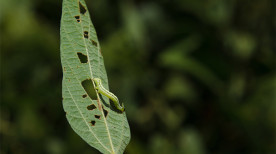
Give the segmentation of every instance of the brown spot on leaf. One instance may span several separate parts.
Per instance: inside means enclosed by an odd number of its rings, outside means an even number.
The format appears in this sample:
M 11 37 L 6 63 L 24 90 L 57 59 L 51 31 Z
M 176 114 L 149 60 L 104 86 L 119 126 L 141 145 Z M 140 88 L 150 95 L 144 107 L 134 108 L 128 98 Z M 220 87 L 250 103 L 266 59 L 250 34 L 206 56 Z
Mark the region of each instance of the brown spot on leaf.
M 91 39 L 92 45 L 93 45 L 97 47 L 98 45 L 96 41 L 92 40 Z
M 77 53 L 78 57 L 81 63 L 87 63 L 88 60 L 87 55 L 82 54 L 84 53 L 78 52 Z
M 81 22 L 80 17 L 81 16 L 74 16 L 78 23 L 80 23 Z
M 87 96 L 87 94 L 82 95 L 83 98 L 86 98 Z
M 104 109 L 103 105 L 102 108 L 104 112 L 104 116 L 107 117 L 108 113 L 108 111 Z
M 100 119 L 100 115 L 95 115 L 95 118 Z
M 92 104 L 88 106 L 87 107 L 88 110 L 92 110 L 96 109 L 96 106 L 93 104 Z
M 81 14 L 85 14 L 86 13 L 86 9 L 79 1 L 79 10 Z
M 92 120 L 90 121 L 92 122 L 90 122 L 92 126 L 95 126 L 96 121 Z
M 89 34 L 88 36 L 88 31 L 84 31 L 84 38 L 88 38 Z

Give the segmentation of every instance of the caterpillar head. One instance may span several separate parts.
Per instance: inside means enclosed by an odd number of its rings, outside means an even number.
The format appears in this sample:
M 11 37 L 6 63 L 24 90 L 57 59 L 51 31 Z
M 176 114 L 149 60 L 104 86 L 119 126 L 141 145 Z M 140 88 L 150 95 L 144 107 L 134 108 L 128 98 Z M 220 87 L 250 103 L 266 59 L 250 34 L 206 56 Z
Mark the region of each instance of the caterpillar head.
M 99 78 L 95 78 L 93 79 L 94 81 L 97 85 L 101 83 L 101 79 Z

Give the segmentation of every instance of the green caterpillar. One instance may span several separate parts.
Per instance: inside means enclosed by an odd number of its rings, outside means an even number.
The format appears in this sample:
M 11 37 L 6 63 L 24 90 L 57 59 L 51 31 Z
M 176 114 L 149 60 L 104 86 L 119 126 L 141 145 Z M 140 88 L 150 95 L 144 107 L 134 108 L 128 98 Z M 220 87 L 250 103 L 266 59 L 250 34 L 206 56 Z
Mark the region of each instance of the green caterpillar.
M 118 99 L 113 93 L 112 93 L 107 90 L 102 86 L 101 79 L 99 78 L 95 78 L 93 79 L 96 85 L 96 89 L 98 92 L 99 93 L 109 98 L 113 102 L 115 107 L 122 112 L 124 112 L 125 109 L 123 103 L 121 107 Z

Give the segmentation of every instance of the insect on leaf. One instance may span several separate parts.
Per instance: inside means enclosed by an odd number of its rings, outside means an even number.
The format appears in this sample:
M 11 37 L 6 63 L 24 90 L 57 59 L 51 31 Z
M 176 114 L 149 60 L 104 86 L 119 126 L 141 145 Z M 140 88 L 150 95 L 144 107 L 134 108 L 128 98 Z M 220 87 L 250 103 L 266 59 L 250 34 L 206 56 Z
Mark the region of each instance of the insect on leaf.
M 123 153 L 130 139 L 130 131 L 125 112 L 119 112 L 111 106 L 108 97 L 103 97 L 97 93 L 93 79 L 98 78 L 102 79 L 102 84 L 108 91 L 108 82 L 100 47 L 94 27 L 92 23 L 84 0 L 63 0 L 62 14 L 60 31 L 61 39 L 60 50 L 61 48 L 61 59 L 63 70 L 62 90 L 63 100 L 63 107 L 66 113 L 67 120 L 75 132 L 90 145 L 103 153 L 112 153 L 116 154 Z

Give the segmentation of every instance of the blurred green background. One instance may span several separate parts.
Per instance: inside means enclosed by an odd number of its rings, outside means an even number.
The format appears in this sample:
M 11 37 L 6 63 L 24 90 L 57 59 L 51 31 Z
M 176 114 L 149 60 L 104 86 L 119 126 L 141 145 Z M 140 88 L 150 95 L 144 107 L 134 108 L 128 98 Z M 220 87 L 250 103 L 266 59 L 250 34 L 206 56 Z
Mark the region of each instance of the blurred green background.
M 276 87 L 275 64 L 275 21 L 274 12 L 275 1 L 270 0 L 141 0 L 86 0 L 92 20 L 97 31 L 105 62 L 111 89 L 125 104 L 132 137 L 125 154 L 258 154 L 275 154 L 276 105 L 275 92 Z M 59 46 L 59 34 L 62 0 L 1 0 L 1 37 L 1 114 L 0 118 L 1 154 L 83 154 L 100 153 L 83 141 L 71 128 L 66 120 L 62 105 L 61 87 L 62 73 Z

